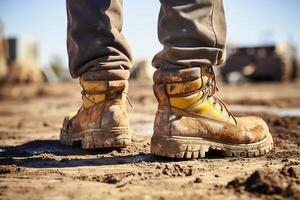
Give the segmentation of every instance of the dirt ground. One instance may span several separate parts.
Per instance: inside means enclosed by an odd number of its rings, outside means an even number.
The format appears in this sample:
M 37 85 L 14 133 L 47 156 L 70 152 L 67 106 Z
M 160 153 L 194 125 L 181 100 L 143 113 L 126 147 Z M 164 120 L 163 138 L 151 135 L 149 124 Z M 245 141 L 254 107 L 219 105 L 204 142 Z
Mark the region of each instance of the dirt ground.
M 129 95 L 134 105 L 133 109 L 128 106 L 133 137 L 131 146 L 125 149 L 82 150 L 78 147 L 68 147 L 60 145 L 58 140 L 61 123 L 66 113 L 76 111 L 81 104 L 80 89 L 76 83 L 58 83 L 50 85 L 39 85 L 4 88 L 0 92 L 3 96 L 0 103 L 0 199 L 172 199 L 292 199 L 300 199 L 300 92 L 300 84 L 247 84 L 235 86 L 221 85 L 219 95 L 227 102 L 237 115 L 247 112 L 261 116 L 267 121 L 274 138 L 275 146 L 271 153 L 265 156 L 256 158 L 223 158 L 216 152 L 210 152 L 206 159 L 192 160 L 178 160 L 155 157 L 149 154 L 150 147 L 149 143 L 152 131 L 152 127 L 156 106 L 156 101 L 153 96 L 150 81 L 140 82 L 131 81 Z M 265 111 L 270 108 L 275 109 L 280 116 Z M 287 108 L 292 113 L 299 116 L 284 116 Z

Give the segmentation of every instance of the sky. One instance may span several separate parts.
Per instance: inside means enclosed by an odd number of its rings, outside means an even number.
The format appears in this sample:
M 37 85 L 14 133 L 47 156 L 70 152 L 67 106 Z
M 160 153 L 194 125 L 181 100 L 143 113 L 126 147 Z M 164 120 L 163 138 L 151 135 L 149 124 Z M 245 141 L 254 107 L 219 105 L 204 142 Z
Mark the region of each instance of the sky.
M 300 0 L 224 0 L 226 20 L 227 18 L 228 42 L 243 46 L 250 45 L 256 45 L 268 43 L 294 42 L 298 48 L 298 55 L 300 55 Z M 42 66 L 46 67 L 53 58 L 59 56 L 67 67 L 68 60 L 66 46 L 66 22 L 67 24 L 65 0 L 0 0 L 0 20 L 5 24 L 5 34 L 7 37 L 16 36 L 36 40 L 40 48 L 39 59 Z M 158 0 L 124 0 L 124 25 L 123 32 L 132 48 L 135 59 L 151 59 L 161 48 L 157 36 L 157 21 L 160 4 Z

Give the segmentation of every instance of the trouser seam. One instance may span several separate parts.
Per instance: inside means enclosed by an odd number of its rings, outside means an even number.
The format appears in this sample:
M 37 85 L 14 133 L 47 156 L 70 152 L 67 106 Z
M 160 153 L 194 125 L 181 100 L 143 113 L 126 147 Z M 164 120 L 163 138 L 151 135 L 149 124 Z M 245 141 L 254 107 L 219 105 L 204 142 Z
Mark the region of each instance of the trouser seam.
M 211 26 L 215 39 L 214 47 L 216 48 L 218 40 L 217 42 L 217 36 L 214 26 L 214 12 L 215 6 L 214 2 L 216 1 L 212 0 L 212 5 L 211 20 Z

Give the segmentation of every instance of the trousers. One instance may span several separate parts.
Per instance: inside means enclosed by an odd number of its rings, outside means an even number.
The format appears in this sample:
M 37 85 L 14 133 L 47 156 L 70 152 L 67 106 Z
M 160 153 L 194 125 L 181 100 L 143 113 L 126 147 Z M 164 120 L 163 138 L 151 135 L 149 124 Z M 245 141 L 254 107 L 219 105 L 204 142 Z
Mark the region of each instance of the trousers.
M 132 63 L 132 55 L 128 44 L 122 32 L 123 16 L 123 0 L 66 0 L 68 25 L 67 23 L 67 46 L 70 72 L 73 78 L 77 78 L 84 73 L 91 73 L 101 79 L 107 79 L 117 74 L 117 79 L 128 79 L 130 73 L 122 73 L 131 69 Z M 224 61 L 225 57 L 226 31 L 226 24 L 222 0 L 160 0 L 161 6 L 158 21 L 158 37 L 163 49 L 156 54 L 152 61 L 152 65 L 158 69 L 178 69 L 194 67 L 206 65 L 219 65 Z M 142 19 L 145 16 L 137 16 Z

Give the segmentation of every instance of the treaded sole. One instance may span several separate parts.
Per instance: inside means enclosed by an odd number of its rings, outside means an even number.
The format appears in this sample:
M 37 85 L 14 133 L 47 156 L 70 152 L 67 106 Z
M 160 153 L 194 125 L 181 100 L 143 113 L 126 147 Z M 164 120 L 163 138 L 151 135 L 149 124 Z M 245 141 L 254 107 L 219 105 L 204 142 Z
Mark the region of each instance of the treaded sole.
M 131 141 L 131 136 L 130 136 L 128 128 L 116 128 L 114 129 L 109 130 L 99 129 L 91 129 L 76 133 L 68 133 L 61 129 L 60 136 L 60 140 L 61 144 L 68 145 L 70 146 L 75 144 L 76 143 L 80 142 L 81 144 L 81 148 L 84 149 L 95 149 L 99 148 L 120 147 L 125 147 L 129 145 Z
M 273 141 L 272 137 L 269 132 L 267 136 L 264 140 L 256 143 L 232 145 L 234 144 L 226 144 L 218 142 L 210 141 L 202 138 L 186 137 L 182 137 L 155 135 L 151 138 L 151 154 L 159 156 L 174 158 L 184 158 L 189 159 L 204 158 L 206 153 L 210 150 L 216 150 L 220 152 L 223 156 L 230 157 L 255 157 L 264 155 L 272 149 L 273 145 Z

